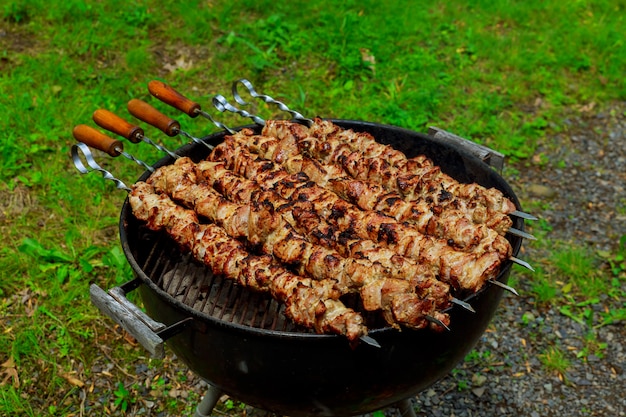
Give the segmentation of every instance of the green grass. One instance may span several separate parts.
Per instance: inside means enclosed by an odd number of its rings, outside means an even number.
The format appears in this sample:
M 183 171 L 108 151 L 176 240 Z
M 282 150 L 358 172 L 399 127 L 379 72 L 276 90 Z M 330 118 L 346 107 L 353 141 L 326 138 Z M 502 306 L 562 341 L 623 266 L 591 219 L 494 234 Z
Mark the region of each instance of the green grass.
M 216 130 L 207 120 L 189 120 L 149 97 L 146 86 L 151 79 L 162 79 L 209 108 L 211 95 L 228 92 L 230 83 L 241 76 L 251 80 L 259 92 L 271 94 L 308 115 L 370 120 L 423 131 L 434 124 L 505 152 L 513 161 L 529 157 L 549 132 L 559 131 L 565 115 L 593 102 L 597 110 L 614 101 L 626 99 L 624 31 L 624 1 L 429 2 L 411 1 L 286 2 L 254 1 L 155 1 L 7 0 L 0 5 L 0 144 L 0 308 L 0 363 L 13 358 L 20 380 L 19 387 L 9 380 L 0 386 L 0 415 L 63 415 L 75 413 L 80 389 L 63 375 L 94 376 L 88 365 L 99 355 L 98 345 L 103 343 L 102 317 L 88 300 L 88 284 L 93 281 L 107 288 L 131 277 L 117 238 L 117 219 L 125 194 L 96 174 L 80 176 L 70 162 L 71 130 L 78 123 L 90 123 L 92 111 L 103 107 L 129 119 L 125 106 L 130 98 L 142 98 L 181 121 L 184 129 L 199 135 Z M 543 265 L 534 287 L 542 302 L 559 306 L 563 297 L 572 317 L 585 321 L 587 292 L 610 288 L 615 296 L 623 295 L 623 253 L 582 254 L 579 247 L 556 253 L 557 265 Z M 142 172 L 132 163 L 96 155 L 99 163 L 129 184 Z M 133 408 L 134 387 L 115 385 L 105 406 Z M 132 363 L 144 354 L 140 349 L 113 342 L 111 355 L 121 363 Z M 161 157 L 152 147 L 127 145 L 127 150 L 150 163 Z M 175 149 L 181 142 L 147 126 L 146 135 Z M 594 318 L 593 326 L 625 319 L 621 309 Z M 277 109 L 257 103 L 255 110 L 265 117 L 278 116 Z M 234 116 L 218 116 L 231 126 L 245 123 Z M 27 398 L 46 398 L 57 392 L 55 401 L 44 405 Z M 166 412 L 179 414 L 181 405 L 171 404 Z M 546 236 L 550 225 L 542 224 Z
M 551 372 L 555 372 L 562 378 L 564 378 L 564 375 L 567 371 L 571 365 L 571 361 L 563 350 L 558 347 L 554 346 L 549 348 L 543 353 L 539 354 L 539 358 L 541 362 L 546 369 Z
M 620 322 L 626 318 L 626 304 L 620 301 L 626 297 L 626 265 L 624 261 L 626 253 L 626 235 L 622 236 L 616 246 L 617 250 L 595 252 L 584 246 L 574 245 L 570 242 L 562 242 L 550 239 L 548 235 L 544 235 L 542 231 L 546 226 L 539 225 L 537 236 L 541 236 L 540 241 L 535 243 L 546 251 L 547 257 L 540 260 L 534 273 L 520 271 L 520 275 L 531 282 L 529 293 L 539 305 L 545 308 L 555 307 L 564 315 L 581 324 L 593 329 Z

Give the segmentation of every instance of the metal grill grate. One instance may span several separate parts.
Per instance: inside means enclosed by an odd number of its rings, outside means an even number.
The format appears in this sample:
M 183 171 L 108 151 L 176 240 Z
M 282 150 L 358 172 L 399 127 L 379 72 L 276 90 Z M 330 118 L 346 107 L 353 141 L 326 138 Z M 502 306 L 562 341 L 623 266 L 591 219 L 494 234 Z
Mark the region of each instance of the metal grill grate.
M 274 300 L 267 294 L 256 293 L 241 287 L 233 281 L 212 273 L 210 269 L 197 263 L 188 255 L 182 256 L 175 243 L 166 236 L 162 234 L 156 241 L 147 257 L 142 269 L 152 280 L 159 287 L 177 301 L 201 313 L 226 322 L 268 330 L 309 332 L 297 327 L 283 316 L 284 306 Z
M 155 233 L 146 229 L 139 233 L 146 240 L 140 239 L 150 247 L 144 258 L 140 256 L 136 259 L 145 259 L 142 269 L 152 282 L 178 302 L 200 313 L 221 321 L 266 330 L 303 333 L 313 333 L 314 331 L 296 325 L 284 316 L 284 305 L 276 301 L 268 294 L 254 292 L 240 286 L 233 281 L 212 273 L 210 269 L 194 260 L 190 255 L 182 255 L 175 242 L 164 233 Z M 345 305 L 361 312 L 370 330 L 387 326 L 380 313 L 364 311 L 357 294 L 347 294 L 341 298 Z

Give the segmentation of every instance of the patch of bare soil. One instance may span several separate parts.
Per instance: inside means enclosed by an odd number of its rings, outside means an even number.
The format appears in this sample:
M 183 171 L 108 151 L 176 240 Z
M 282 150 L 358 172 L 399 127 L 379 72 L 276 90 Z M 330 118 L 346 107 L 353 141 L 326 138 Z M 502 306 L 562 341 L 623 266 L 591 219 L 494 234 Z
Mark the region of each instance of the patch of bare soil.
M 39 49 L 39 43 L 36 35 L 31 32 L 23 25 L 8 24 L 8 25 L 0 25 L 0 50 L 4 50 L 8 52 L 6 55 L 0 56 L 0 71 L 9 69 L 16 64 L 14 54 L 17 53 L 27 52 L 34 53 Z
M 12 190 L 0 190 L 0 222 L 3 222 L 15 215 L 19 213 L 23 213 L 30 210 L 31 207 L 36 204 L 36 199 L 31 194 L 29 188 L 22 185 L 18 185 Z

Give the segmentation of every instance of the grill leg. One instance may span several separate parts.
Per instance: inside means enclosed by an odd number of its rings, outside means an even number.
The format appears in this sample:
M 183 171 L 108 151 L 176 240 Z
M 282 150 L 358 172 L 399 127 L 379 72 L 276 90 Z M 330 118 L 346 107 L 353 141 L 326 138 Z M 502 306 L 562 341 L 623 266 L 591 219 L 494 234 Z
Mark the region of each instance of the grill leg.
M 416 414 L 411 400 L 407 398 L 407 399 L 403 400 L 398 403 L 397 404 L 398 409 L 402 417 L 416 417 Z
M 221 391 L 215 387 L 209 384 L 207 391 L 201 402 L 198 405 L 195 412 L 194 417 L 210 417 L 212 411 L 215 406 L 221 395 Z

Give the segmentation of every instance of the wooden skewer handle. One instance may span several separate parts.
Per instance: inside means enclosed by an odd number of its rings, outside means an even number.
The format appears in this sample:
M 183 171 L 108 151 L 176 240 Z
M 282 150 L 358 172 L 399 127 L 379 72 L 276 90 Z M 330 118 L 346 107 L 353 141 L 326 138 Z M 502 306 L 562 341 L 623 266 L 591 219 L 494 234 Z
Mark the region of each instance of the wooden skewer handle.
M 134 143 L 137 143 L 141 141 L 144 135 L 144 131 L 141 127 L 131 124 L 110 111 L 103 109 L 98 109 L 93 114 L 93 119 L 96 124 L 104 129 L 121 136 L 129 140 Z
M 180 131 L 180 126 L 179 122 L 163 114 L 149 104 L 139 99 L 133 99 L 128 102 L 128 111 L 135 117 L 155 127 L 172 137 L 177 135 Z
M 149 82 L 148 87 L 149 92 L 156 98 L 165 103 L 185 113 L 192 118 L 196 117 L 200 114 L 201 108 L 200 104 L 193 101 L 184 96 L 170 86 L 162 82 L 155 80 Z
M 73 135 L 76 140 L 96 149 L 100 150 L 114 157 L 120 155 L 123 150 L 123 143 L 110 137 L 87 125 L 82 124 L 74 127 L 73 131 Z

